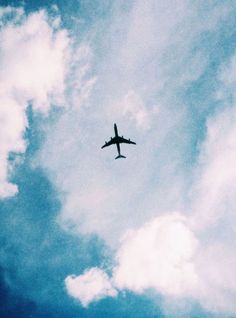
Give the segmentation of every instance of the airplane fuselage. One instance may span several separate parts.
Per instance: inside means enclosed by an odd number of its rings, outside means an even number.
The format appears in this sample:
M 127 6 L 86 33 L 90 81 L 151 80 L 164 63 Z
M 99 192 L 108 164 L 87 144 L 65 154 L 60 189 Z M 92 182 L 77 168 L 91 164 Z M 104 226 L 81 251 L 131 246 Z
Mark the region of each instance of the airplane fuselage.
M 120 143 L 117 126 L 118 125 L 114 124 L 115 140 L 116 138 L 115 142 L 117 147 L 118 155 L 115 159 L 121 158 L 125 158 L 125 156 L 122 156 L 120 153 Z
M 117 125 L 115 123 L 114 125 L 115 137 L 118 137 L 118 132 Z

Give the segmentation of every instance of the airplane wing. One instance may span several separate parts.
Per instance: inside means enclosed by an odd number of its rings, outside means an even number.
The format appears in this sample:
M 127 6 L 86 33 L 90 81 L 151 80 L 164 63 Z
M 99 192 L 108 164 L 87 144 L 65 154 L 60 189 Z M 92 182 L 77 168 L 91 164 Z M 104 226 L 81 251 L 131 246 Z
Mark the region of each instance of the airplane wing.
M 126 139 L 122 137 L 119 137 L 119 143 L 135 144 L 137 144 L 129 139 Z
M 116 144 L 115 138 L 111 138 L 110 141 L 106 142 L 105 143 L 101 148 L 104 148 L 113 144 Z

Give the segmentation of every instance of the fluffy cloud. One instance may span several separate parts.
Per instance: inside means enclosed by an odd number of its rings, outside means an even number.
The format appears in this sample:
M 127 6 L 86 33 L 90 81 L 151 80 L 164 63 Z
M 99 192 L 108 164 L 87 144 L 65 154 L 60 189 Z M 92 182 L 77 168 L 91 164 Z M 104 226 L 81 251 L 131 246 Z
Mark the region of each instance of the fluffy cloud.
M 178 295 L 191 293 L 197 283 L 197 277 L 192 259 L 195 253 L 197 245 L 197 241 L 193 234 L 186 224 L 186 219 L 178 213 L 159 217 L 149 222 L 139 229 L 131 231 L 127 233 L 118 252 L 116 257 L 118 265 L 114 271 L 114 281 L 117 287 L 121 289 L 129 289 L 139 293 L 151 288 L 162 294 Z
M 88 306 L 90 302 L 100 299 L 100 298 L 109 296 L 113 297 L 117 295 L 117 291 L 111 284 L 108 276 L 105 272 L 100 269 L 95 267 L 96 268 L 92 268 L 83 274 L 77 277 L 72 275 L 68 276 L 65 280 L 66 287 L 69 294 L 73 297 L 79 300 L 83 306 Z
M 116 263 L 111 278 L 102 270 L 94 267 L 78 277 L 68 276 L 65 280 L 68 294 L 77 299 L 86 307 L 92 302 L 107 296 L 116 296 L 119 291 L 128 290 L 140 294 L 145 293 L 149 288 L 168 299 L 176 299 L 178 303 L 187 299 L 197 301 L 209 311 L 232 314 L 236 311 L 235 302 L 236 287 L 235 282 L 236 273 L 235 269 L 236 261 L 234 254 L 235 246 L 228 244 L 217 243 L 213 242 L 206 244 L 202 239 L 198 240 L 190 225 L 190 220 L 178 213 L 174 213 L 156 218 L 137 229 L 128 231 L 124 237 L 116 254 Z M 167 313 L 170 305 L 167 300 Z
M 72 296 L 80 300 L 83 306 L 87 306 L 91 302 L 100 298 L 108 296 L 115 296 L 118 290 L 128 289 L 137 293 L 142 293 L 151 288 L 157 291 L 158 293 L 177 296 L 186 295 L 190 296 L 198 284 L 198 278 L 196 274 L 193 262 L 193 256 L 195 255 L 198 243 L 194 235 L 188 227 L 186 218 L 177 213 L 172 214 L 159 217 L 145 224 L 141 228 L 127 232 L 121 243 L 116 256 L 116 267 L 114 268 L 112 277 L 110 280 L 106 273 L 96 268 L 92 268 L 84 274 L 77 277 L 69 276 L 65 279 L 68 293 Z
M 27 125 L 26 109 L 30 103 L 34 110 L 46 114 L 52 105 L 58 106 L 63 104 L 65 85 L 67 51 L 69 44 L 68 34 L 64 31 L 53 28 L 45 11 L 41 11 L 27 16 L 24 13 L 23 9 L 16 9 L 9 7 L 5 8 L 1 8 L 0 13 L 3 23 L 0 33 L 0 40 L 1 44 L 0 53 L 0 79 L 1 83 L 0 92 L 0 140 L 1 144 L 0 153 L 0 198 L 14 195 L 17 191 L 17 186 L 9 182 L 9 173 L 11 168 L 8 161 L 9 153 L 23 153 L 27 146 L 23 136 Z

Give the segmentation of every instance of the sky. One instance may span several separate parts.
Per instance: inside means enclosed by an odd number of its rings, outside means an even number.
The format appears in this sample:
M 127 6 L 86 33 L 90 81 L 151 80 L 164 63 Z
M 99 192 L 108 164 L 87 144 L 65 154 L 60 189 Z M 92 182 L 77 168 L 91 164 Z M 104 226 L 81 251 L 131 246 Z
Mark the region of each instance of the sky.
M 4 318 L 78 317 L 85 318 L 105 317 L 134 318 L 231 318 L 236 316 L 236 96 L 235 90 L 236 78 L 236 4 L 234 0 L 126 0 L 14 1 L 0 0 L 0 316 Z M 117 155 L 116 146 L 100 148 L 114 134 L 113 127 L 115 122 L 121 135 L 134 141 L 136 145 L 121 145 L 121 152 L 127 159 L 113 160 Z

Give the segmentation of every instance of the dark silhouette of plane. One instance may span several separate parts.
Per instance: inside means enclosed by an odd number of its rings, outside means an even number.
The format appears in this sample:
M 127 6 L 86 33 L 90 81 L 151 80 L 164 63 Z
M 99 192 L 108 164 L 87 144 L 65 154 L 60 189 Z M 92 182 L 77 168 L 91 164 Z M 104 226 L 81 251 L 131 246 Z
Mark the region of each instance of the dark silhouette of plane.
M 111 137 L 110 141 L 104 143 L 106 144 L 101 147 L 102 148 L 109 146 L 113 144 L 116 144 L 118 153 L 118 156 L 114 159 L 122 158 L 126 158 L 126 157 L 120 154 L 120 143 L 135 144 L 137 144 L 129 139 L 126 139 L 118 135 L 118 131 L 117 126 L 118 125 L 114 124 L 115 137 Z

